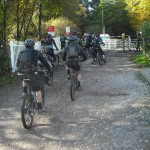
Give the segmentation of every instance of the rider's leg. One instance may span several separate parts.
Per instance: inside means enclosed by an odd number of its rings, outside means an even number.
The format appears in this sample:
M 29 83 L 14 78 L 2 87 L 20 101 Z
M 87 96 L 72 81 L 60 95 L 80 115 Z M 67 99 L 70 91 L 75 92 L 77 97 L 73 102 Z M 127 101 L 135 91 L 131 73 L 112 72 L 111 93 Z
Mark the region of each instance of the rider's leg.
M 36 91 L 36 98 L 38 103 L 40 103 L 42 98 L 41 89 L 40 91 Z
M 93 61 L 92 59 L 92 63 L 93 65 L 96 60 L 96 55 L 97 53 L 94 49 L 92 52 L 92 57 Z
M 54 60 L 55 62 L 56 60 L 56 56 L 55 58 L 54 50 L 52 48 L 48 48 L 47 56 L 48 55 L 50 55 Z
M 99 48 L 101 54 L 104 60 L 106 58 L 105 55 L 105 54 L 101 47 L 100 46 L 100 50 Z
M 42 98 L 41 89 L 41 82 L 38 75 L 34 74 L 33 74 L 31 79 L 31 83 L 32 89 L 36 91 L 36 94 L 37 106 L 39 110 L 43 110 Z
M 54 59 L 54 61 L 56 61 L 56 57 L 55 56 L 54 51 L 55 50 L 51 49 L 51 55 Z
M 74 69 L 77 71 L 78 74 L 77 76 L 78 86 L 78 90 L 81 90 L 81 78 L 80 65 L 78 63 L 77 67 L 76 65 Z
M 70 79 L 70 70 L 68 66 L 66 64 L 66 69 L 68 77 L 66 78 L 69 79 Z
M 27 93 L 27 83 L 23 81 L 22 82 L 23 88 L 23 92 L 24 94 Z
M 42 97 L 41 89 L 40 91 L 36 91 L 36 95 L 37 105 L 38 110 L 43 110 Z

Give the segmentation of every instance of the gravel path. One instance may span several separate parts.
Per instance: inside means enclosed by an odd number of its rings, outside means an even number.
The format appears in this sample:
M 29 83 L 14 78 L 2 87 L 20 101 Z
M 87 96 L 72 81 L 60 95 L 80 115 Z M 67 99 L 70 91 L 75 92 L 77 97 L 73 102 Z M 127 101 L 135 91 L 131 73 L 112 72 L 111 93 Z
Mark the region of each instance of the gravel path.
M 0 150 L 150 150 L 150 111 L 149 92 L 150 88 L 148 82 L 137 72 L 141 71 L 128 59 L 134 52 L 111 51 L 107 51 L 108 61 L 105 65 L 101 66 L 96 64 L 92 65 L 90 59 L 82 64 L 82 91 L 78 92 L 77 95 L 76 100 L 72 102 L 69 95 L 69 82 L 66 78 L 66 73 L 63 66 L 61 65 L 55 70 L 54 77 L 54 83 L 52 87 L 45 86 L 46 96 L 46 112 L 40 115 L 36 114 L 34 119 L 34 123 L 31 130 L 24 129 L 20 118 L 20 107 L 22 102 L 21 93 L 22 88 L 18 82 L 4 88 L 0 88 Z

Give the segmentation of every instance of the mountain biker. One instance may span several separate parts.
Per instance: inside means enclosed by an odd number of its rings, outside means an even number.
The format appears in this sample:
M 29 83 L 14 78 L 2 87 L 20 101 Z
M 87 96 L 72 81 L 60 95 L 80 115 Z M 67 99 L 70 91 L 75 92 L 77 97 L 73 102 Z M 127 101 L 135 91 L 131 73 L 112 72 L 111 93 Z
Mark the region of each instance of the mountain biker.
M 48 50 L 47 54 L 53 57 L 56 62 L 56 58 L 54 53 L 53 44 L 58 52 L 58 48 L 54 39 L 53 39 L 51 34 L 48 34 L 45 41 L 46 46 Z
M 65 46 L 66 42 L 64 41 L 68 40 L 65 36 L 64 34 L 61 34 L 60 38 L 61 46 L 61 50 L 63 50 Z
M 105 61 L 105 54 L 100 45 L 99 46 L 99 42 L 98 39 L 94 39 L 92 43 L 92 55 L 93 59 L 92 64 L 96 61 L 97 53 L 97 51 L 99 51 Z
M 42 98 L 41 93 L 41 84 L 40 79 L 37 73 L 37 69 L 38 59 L 48 70 L 49 71 L 50 71 L 50 67 L 46 60 L 45 60 L 43 56 L 39 51 L 34 49 L 34 47 L 35 43 L 33 39 L 26 39 L 25 42 L 25 49 L 24 49 L 19 53 L 17 61 L 17 70 L 20 76 L 21 82 L 22 80 L 23 90 L 23 95 L 27 94 L 27 86 L 26 82 L 23 81 L 23 79 L 30 79 L 31 83 L 31 87 L 36 91 L 37 102 L 37 106 L 39 110 L 43 110 L 43 107 L 41 101 Z
M 78 79 L 78 90 L 81 90 L 81 84 L 80 86 L 81 78 L 80 67 L 80 63 L 79 56 L 82 56 L 83 57 L 83 61 L 85 61 L 87 59 L 86 55 L 83 50 L 83 49 L 80 45 L 76 43 L 76 39 L 74 35 L 71 35 L 69 39 L 69 43 L 65 48 L 63 55 L 63 60 L 65 63 L 68 76 L 68 79 L 70 79 L 70 69 L 68 68 L 73 68 L 74 70 L 78 72 L 77 81 Z M 76 54 L 72 56 L 69 55 L 69 53 L 73 53 L 70 51 L 73 51 L 73 48 Z
M 82 41 L 81 38 L 81 33 L 79 31 L 77 34 L 77 44 L 78 44 L 83 47 Z

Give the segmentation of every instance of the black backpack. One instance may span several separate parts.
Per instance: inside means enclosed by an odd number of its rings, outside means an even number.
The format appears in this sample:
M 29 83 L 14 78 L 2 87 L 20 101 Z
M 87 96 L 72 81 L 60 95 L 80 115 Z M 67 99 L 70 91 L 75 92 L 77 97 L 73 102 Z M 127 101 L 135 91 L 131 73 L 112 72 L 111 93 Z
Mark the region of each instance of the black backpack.
M 73 43 L 71 43 L 68 45 L 67 52 L 67 64 L 69 67 L 76 66 L 77 65 L 79 61 L 79 57 L 78 48 L 77 44 Z
M 20 52 L 19 59 L 19 64 L 18 71 L 21 73 L 29 73 L 36 72 L 37 71 L 37 67 L 36 66 L 32 61 L 32 54 L 33 50 L 24 50 Z

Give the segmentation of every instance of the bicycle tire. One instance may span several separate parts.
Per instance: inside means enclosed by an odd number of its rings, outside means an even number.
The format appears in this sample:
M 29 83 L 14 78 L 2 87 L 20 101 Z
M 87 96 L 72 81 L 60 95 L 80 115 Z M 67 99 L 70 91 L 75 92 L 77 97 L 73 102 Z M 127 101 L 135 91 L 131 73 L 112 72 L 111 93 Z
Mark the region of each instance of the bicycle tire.
M 102 65 L 105 63 L 103 58 L 101 54 L 98 53 L 97 55 L 97 59 L 99 64 Z
M 47 85 L 51 86 L 53 82 L 53 69 L 51 69 L 48 75 L 48 78 L 46 82 Z
M 70 81 L 70 96 L 72 101 L 76 100 L 75 99 L 75 79 L 74 75 L 72 75 Z
M 24 96 L 21 108 L 21 117 L 23 125 L 25 129 L 29 129 L 32 127 L 33 121 L 34 111 L 34 107 L 31 97 L 29 95 L 25 95 L 27 96 Z M 28 119 L 29 119 L 29 123 L 28 120 Z M 26 116 L 27 114 L 28 116 Z M 28 117 L 30 118 L 26 118 Z

